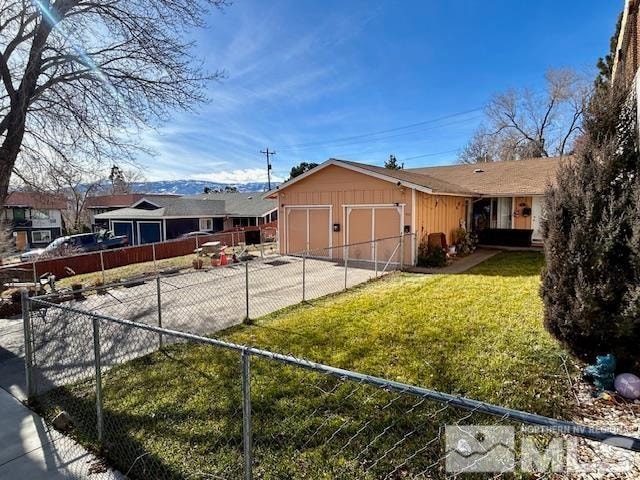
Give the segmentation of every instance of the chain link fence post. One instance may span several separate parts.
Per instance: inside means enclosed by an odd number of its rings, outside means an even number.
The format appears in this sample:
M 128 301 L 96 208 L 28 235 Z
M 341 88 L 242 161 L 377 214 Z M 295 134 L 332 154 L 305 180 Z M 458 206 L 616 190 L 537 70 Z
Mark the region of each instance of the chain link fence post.
M 348 275 L 348 247 L 346 247 L 344 251 L 344 287 L 345 291 L 347 289 Z
M 400 237 L 399 244 L 400 244 L 399 248 L 400 252 L 399 251 L 400 256 L 399 261 L 399 269 L 403 271 L 404 265 L 404 248 L 405 244 L 404 239 L 405 235 L 403 231 Z
M 303 251 L 302 266 L 302 302 L 306 302 L 306 263 L 307 251 L 305 251 L 304 253 Z
M 27 288 L 23 288 L 21 291 L 21 303 L 23 322 L 24 345 L 25 357 L 25 376 L 27 400 L 29 402 L 32 400 L 36 393 L 33 370 L 33 349 L 32 333 L 30 313 L 30 302 Z
M 94 316 L 92 320 L 93 324 L 94 363 L 95 370 L 96 406 L 97 438 L 99 443 L 102 444 L 104 439 L 104 429 L 103 406 L 102 386 L 101 363 L 100 332 L 100 320 Z
M 35 294 L 38 295 L 39 293 L 39 284 L 38 280 L 36 263 L 34 260 L 32 263 L 33 275 L 33 279 Z
M 101 249 L 99 253 L 100 255 L 101 270 L 102 278 L 102 284 L 105 285 L 106 283 L 105 265 L 104 262 L 104 251 L 102 250 Z
M 157 309 L 158 327 L 162 328 L 162 309 L 161 286 L 161 280 L 159 275 L 156 275 L 157 302 Z M 159 333 L 159 347 L 162 348 L 163 346 L 163 337 L 162 333 Z
M 249 299 L 250 301 L 249 288 L 249 263 L 247 260 L 245 263 L 245 295 L 246 315 L 244 321 L 245 325 L 250 323 L 250 306 Z
M 377 240 L 373 240 L 373 252 L 374 270 L 375 278 L 378 278 L 378 270 L 377 251 Z
M 243 349 L 242 356 L 242 394 L 243 400 L 242 404 L 243 422 L 243 447 L 244 469 L 244 480 L 252 480 L 252 430 L 251 407 L 251 389 L 250 366 L 250 353 Z

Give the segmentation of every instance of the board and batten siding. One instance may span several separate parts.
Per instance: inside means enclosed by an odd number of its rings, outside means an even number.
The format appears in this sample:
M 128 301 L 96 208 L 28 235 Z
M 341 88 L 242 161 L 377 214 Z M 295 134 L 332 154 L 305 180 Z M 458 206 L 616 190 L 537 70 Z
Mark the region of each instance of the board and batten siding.
M 325 168 L 297 182 L 278 193 L 280 229 L 280 245 L 281 253 L 285 254 L 287 229 L 286 207 L 318 205 L 330 205 L 332 214 L 331 224 L 340 224 L 340 232 L 331 232 L 332 245 L 335 247 L 344 245 L 346 238 L 344 211 L 344 205 L 383 205 L 404 204 L 404 217 L 402 221 L 402 225 L 411 225 L 412 199 L 412 189 L 404 187 L 399 187 L 394 183 L 378 179 L 367 175 L 334 165 L 330 165 Z M 411 256 L 411 248 L 408 244 L 405 253 L 405 261 L 410 262 Z M 342 258 L 341 249 L 335 249 L 333 258 Z
M 472 198 L 468 197 L 441 195 L 434 195 L 421 192 L 416 192 L 416 201 L 417 205 L 416 209 L 417 241 L 419 245 L 422 240 L 426 240 L 427 235 L 433 233 L 445 233 L 448 245 L 452 244 L 455 240 L 455 232 L 465 219 L 465 200 L 472 201 Z

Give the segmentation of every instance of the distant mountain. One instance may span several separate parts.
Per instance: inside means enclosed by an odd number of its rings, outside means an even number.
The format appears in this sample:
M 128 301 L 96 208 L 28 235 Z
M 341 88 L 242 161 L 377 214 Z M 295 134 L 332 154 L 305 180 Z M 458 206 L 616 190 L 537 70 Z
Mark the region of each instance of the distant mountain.
M 159 181 L 132 183 L 133 192 L 150 193 L 160 193 L 186 195 L 200 194 L 204 192 L 205 186 L 213 190 L 219 189 L 223 190 L 226 187 L 235 187 L 240 191 L 245 192 L 257 192 L 266 191 L 268 186 L 266 182 L 258 182 L 242 184 L 231 184 L 194 180 L 177 180 L 173 181 Z M 274 187 L 279 183 L 272 182 L 271 186 Z

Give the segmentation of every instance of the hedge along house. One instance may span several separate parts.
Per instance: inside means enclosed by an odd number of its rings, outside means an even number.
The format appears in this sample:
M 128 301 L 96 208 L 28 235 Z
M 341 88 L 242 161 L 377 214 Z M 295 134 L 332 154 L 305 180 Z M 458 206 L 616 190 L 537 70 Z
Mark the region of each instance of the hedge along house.
M 279 211 L 280 250 L 284 255 L 309 251 L 316 256 L 338 258 L 372 261 L 375 253 L 378 262 L 388 260 L 399 264 L 398 240 L 372 241 L 409 234 L 404 240 L 402 264 L 416 264 L 419 244 L 431 233 L 444 233 L 448 244 L 455 242 L 455 232 L 460 226 L 476 231 L 485 243 L 507 245 L 530 245 L 533 240 L 540 240 L 541 199 L 548 183 L 554 179 L 560 159 L 536 159 L 476 165 L 459 165 L 401 170 L 395 170 L 354 162 L 332 159 L 266 193 L 267 197 L 277 199 Z M 347 248 L 330 248 L 354 244 Z
M 244 192 L 245 202 L 238 201 L 238 193 L 226 193 L 222 194 L 188 196 L 180 197 L 144 197 L 129 207 L 114 210 L 95 215 L 96 221 L 107 221 L 110 229 L 117 235 L 127 235 L 132 246 L 174 239 L 193 231 L 220 232 L 237 223 L 235 219 L 253 218 L 256 224 L 263 224 L 265 218 L 269 218 L 277 208 L 275 201 L 262 199 L 260 194 L 255 196 Z

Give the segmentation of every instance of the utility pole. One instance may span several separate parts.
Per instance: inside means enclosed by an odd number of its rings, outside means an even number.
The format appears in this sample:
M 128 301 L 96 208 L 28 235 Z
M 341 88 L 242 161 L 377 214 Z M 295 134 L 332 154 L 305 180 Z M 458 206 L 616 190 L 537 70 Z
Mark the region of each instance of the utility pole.
M 269 151 L 269 150 L 268 146 L 265 151 L 263 151 L 259 152 L 266 155 L 267 163 L 268 184 L 268 189 L 270 192 L 271 188 L 271 172 L 272 166 L 270 162 L 270 155 L 274 155 L 277 153 L 274 151 Z

